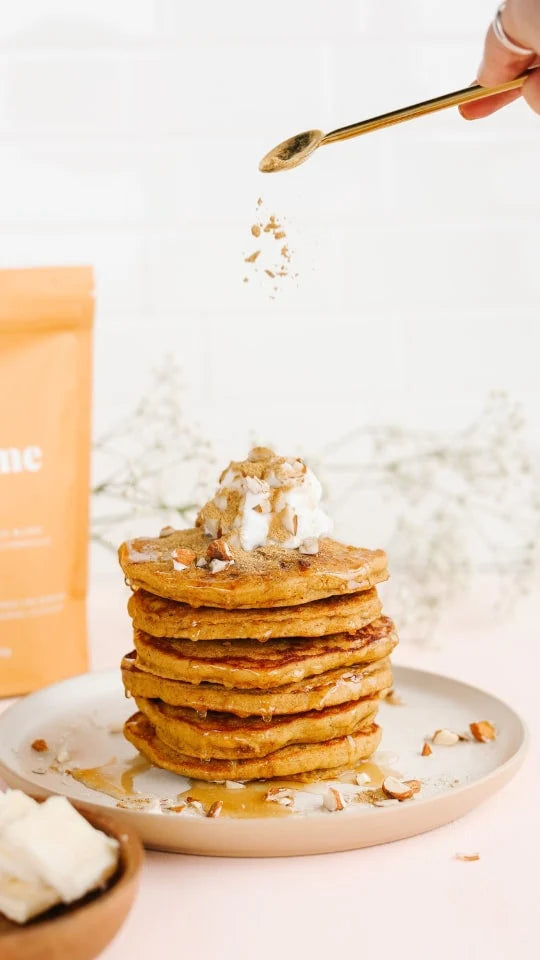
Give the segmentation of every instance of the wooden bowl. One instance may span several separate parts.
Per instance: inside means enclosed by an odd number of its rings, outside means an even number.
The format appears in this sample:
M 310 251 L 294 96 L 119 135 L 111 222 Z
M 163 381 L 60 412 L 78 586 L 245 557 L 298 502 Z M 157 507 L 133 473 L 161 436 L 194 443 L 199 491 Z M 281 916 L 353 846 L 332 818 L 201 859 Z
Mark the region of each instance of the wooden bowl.
M 119 864 L 117 872 L 103 891 L 96 891 L 68 906 L 60 905 L 24 925 L 15 924 L 0 914 L 0 960 L 91 960 L 99 955 L 116 934 L 129 913 L 137 891 L 140 870 L 143 858 L 143 848 L 137 834 L 128 826 L 105 814 L 93 812 L 82 804 L 72 804 L 92 825 L 119 841 Z

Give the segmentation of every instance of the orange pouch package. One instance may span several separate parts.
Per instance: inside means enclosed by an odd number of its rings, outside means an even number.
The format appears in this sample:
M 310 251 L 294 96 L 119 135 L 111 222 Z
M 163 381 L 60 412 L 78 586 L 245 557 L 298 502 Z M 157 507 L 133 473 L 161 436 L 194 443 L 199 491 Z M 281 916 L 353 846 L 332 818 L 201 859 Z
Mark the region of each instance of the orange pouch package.
M 0 696 L 20 694 L 87 669 L 86 610 L 89 486 L 91 338 L 93 314 L 93 279 L 90 267 L 0 270 Z

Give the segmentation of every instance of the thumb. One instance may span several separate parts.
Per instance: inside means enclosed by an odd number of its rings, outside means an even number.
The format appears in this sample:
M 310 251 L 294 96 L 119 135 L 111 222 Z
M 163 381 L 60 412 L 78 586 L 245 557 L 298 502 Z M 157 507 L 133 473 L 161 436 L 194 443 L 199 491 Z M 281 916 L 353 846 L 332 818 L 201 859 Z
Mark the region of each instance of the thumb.
M 536 54 L 519 55 L 509 50 L 500 43 L 495 34 L 491 24 L 486 34 L 483 57 L 478 72 L 478 82 L 483 86 L 494 86 L 517 77 L 536 61 Z M 467 119 L 475 119 L 486 116 L 492 113 L 521 96 L 522 91 L 518 89 L 463 105 L 460 109 L 461 115 Z M 508 27 L 509 36 L 512 40 L 520 45 L 527 46 L 527 42 L 511 33 Z M 503 16 L 504 29 L 507 30 L 506 21 Z

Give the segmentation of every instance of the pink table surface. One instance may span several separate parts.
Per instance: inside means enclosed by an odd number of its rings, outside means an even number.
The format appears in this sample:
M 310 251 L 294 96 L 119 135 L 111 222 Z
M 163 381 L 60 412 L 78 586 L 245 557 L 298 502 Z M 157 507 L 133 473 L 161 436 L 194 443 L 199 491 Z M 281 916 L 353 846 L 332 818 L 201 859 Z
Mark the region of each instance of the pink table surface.
M 191 960 L 297 960 L 330 960 L 337 956 L 361 956 L 368 953 L 379 958 L 488 958 L 540 957 L 538 865 L 540 861 L 540 776 L 536 733 L 540 728 L 538 602 L 523 601 L 510 622 L 498 625 L 480 612 L 479 598 L 471 595 L 446 626 L 438 644 L 425 648 L 403 643 L 394 656 L 396 662 L 458 677 L 502 697 L 520 711 L 532 734 L 532 746 L 521 772 L 506 788 L 463 819 L 425 835 L 375 848 L 315 857 L 266 860 L 217 859 L 147 852 L 137 903 L 121 931 L 102 956 L 102 960 L 122 960 L 187 957 Z M 94 576 L 90 596 L 90 632 L 93 669 L 115 668 L 122 653 L 130 649 L 130 629 L 116 577 Z M 465 864 L 455 859 L 456 852 L 480 852 L 480 861 Z

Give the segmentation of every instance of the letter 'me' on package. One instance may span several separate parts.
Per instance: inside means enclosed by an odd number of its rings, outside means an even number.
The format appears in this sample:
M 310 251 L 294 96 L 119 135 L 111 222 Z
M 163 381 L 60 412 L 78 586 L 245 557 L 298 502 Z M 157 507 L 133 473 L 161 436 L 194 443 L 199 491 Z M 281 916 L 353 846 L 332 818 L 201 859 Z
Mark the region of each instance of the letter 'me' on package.
M 90 431 L 91 341 L 93 314 L 93 280 L 91 268 L 84 267 L 0 270 L 0 697 L 23 693 L 87 669 L 86 616 Z

